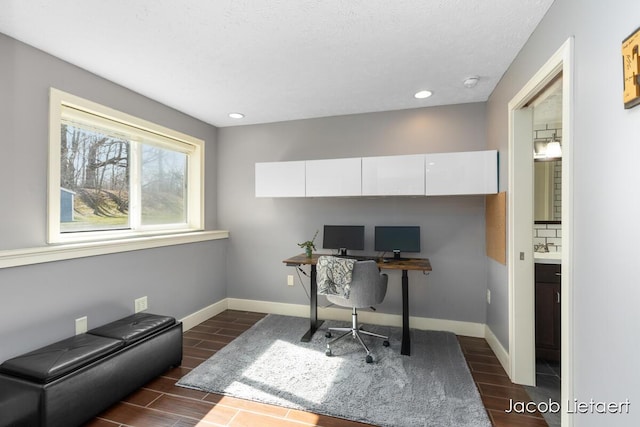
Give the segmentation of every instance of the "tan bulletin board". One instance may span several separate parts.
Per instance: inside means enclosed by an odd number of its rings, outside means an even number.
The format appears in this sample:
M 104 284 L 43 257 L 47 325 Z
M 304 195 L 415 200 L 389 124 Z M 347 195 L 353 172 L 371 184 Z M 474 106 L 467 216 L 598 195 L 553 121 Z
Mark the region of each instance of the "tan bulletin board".
M 502 192 L 494 195 L 487 195 L 485 205 L 486 237 L 486 255 L 505 265 L 506 265 L 506 192 Z

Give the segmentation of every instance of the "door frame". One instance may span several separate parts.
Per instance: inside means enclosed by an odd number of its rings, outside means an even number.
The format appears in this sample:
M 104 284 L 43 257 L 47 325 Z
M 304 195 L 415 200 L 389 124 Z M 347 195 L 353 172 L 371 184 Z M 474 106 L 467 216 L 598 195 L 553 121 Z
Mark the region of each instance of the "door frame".
M 525 141 L 519 137 L 517 128 L 520 111 L 549 83 L 562 71 L 563 76 L 562 89 L 562 146 L 563 156 L 562 181 L 561 320 L 561 404 L 563 408 L 562 419 L 563 426 L 573 426 L 564 403 L 573 398 L 573 346 L 570 338 L 573 334 L 573 279 L 572 270 L 573 244 L 573 167 L 573 91 L 574 69 L 573 59 L 574 41 L 571 36 L 546 62 L 508 104 L 508 186 L 510 194 L 508 198 L 508 286 L 509 312 L 509 375 L 513 383 L 535 385 L 535 332 L 533 263 L 532 222 L 526 218 L 532 218 L 533 202 L 533 186 L 528 184 L 533 178 L 523 179 L 519 172 L 530 173 L 533 161 L 533 135 Z M 528 150 L 530 166 L 521 164 L 526 158 L 520 150 Z M 529 215 L 521 209 L 530 209 Z M 524 260 L 519 256 L 524 253 Z

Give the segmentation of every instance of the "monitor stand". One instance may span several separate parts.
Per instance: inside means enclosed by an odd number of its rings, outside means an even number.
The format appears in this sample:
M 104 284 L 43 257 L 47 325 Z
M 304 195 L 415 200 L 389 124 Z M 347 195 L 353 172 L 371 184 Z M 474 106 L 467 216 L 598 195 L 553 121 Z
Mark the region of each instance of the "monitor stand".
M 347 249 L 345 248 L 340 248 L 339 253 L 340 256 L 347 256 Z
M 401 259 L 401 254 L 400 250 L 393 250 L 394 255 L 394 259 L 399 260 Z

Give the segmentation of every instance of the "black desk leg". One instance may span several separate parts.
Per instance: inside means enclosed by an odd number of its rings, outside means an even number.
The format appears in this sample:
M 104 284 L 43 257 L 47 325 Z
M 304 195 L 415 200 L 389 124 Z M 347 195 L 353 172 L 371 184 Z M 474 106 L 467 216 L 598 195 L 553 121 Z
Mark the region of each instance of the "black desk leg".
M 323 321 L 318 321 L 317 314 L 317 274 L 315 265 L 311 265 L 310 284 L 310 329 L 305 333 L 301 339 L 302 342 L 309 342 L 314 334 L 318 328 L 322 325 Z
M 408 285 L 408 274 L 407 270 L 402 270 L 402 325 L 403 323 L 402 331 L 402 335 L 401 354 L 409 356 L 411 351 L 410 334 L 409 326 L 409 322 Z

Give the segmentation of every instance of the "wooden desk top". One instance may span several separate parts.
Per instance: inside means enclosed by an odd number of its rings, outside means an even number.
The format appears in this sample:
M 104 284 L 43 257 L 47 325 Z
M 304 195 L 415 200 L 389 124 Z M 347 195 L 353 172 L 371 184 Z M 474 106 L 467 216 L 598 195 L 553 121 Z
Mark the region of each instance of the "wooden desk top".
M 391 258 L 384 258 L 369 256 L 349 256 L 349 258 L 360 260 L 375 260 L 380 269 L 398 270 L 432 271 L 432 268 L 429 259 L 425 258 L 405 258 L 398 260 Z M 284 260 L 283 263 L 290 265 L 316 265 L 318 258 L 323 255 L 328 256 L 332 254 L 322 254 L 314 253 L 311 258 L 308 257 L 303 253 Z

